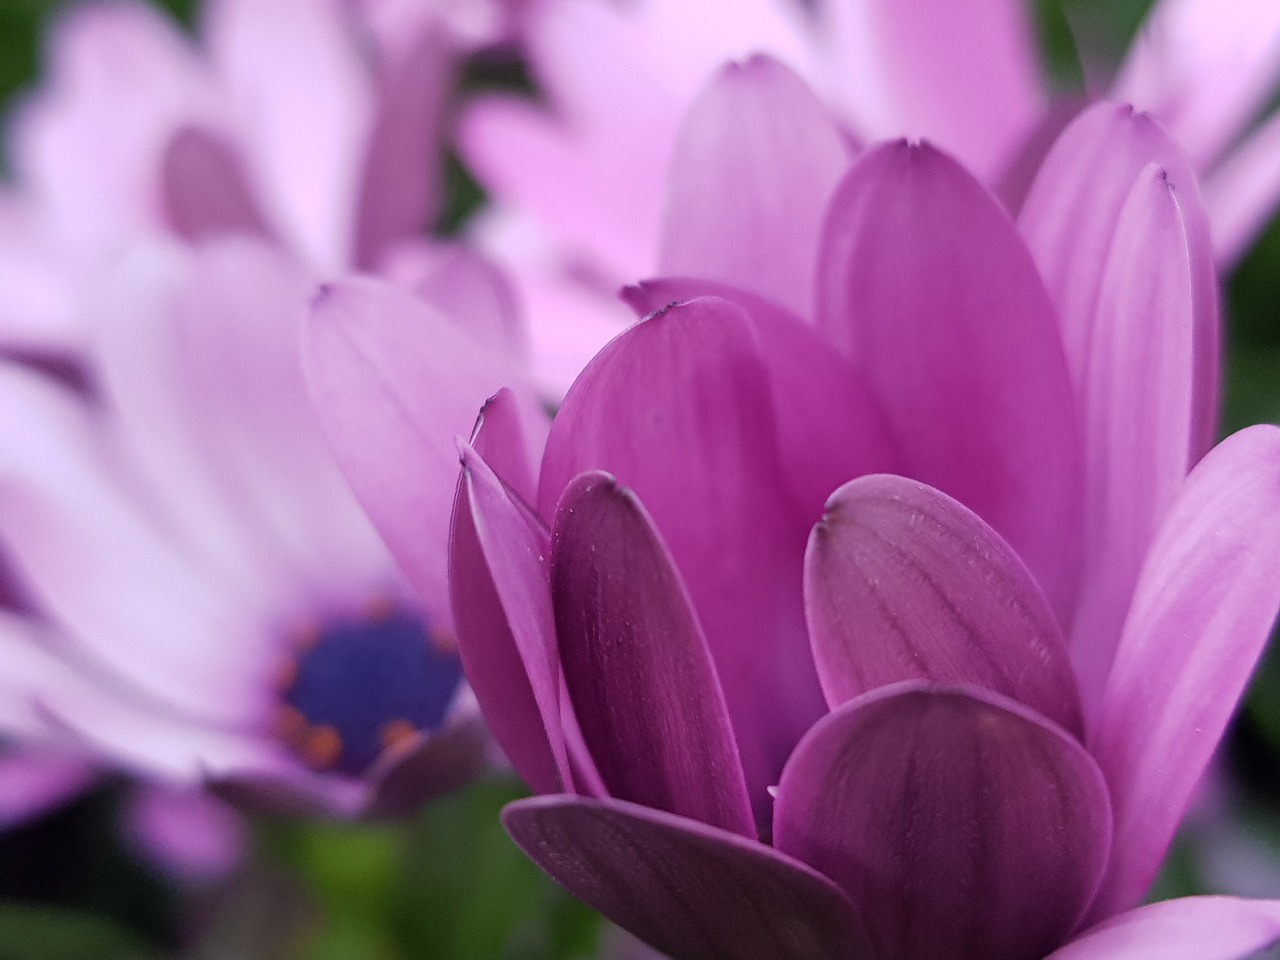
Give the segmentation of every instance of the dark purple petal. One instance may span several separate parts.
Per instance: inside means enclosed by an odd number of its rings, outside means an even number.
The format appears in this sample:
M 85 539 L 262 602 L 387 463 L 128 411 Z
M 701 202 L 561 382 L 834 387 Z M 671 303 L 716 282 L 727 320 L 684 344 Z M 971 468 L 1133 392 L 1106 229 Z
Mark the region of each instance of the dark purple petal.
M 819 676 L 829 704 L 834 707 L 879 686 L 907 679 L 972 684 L 1009 696 L 1083 738 L 1079 698 L 1062 634 L 1039 588 L 1011 548 L 975 514 L 934 489 L 903 477 L 880 475 L 855 479 L 836 492 L 810 538 L 805 569 L 806 610 Z
M 567 687 L 587 745 L 609 795 L 697 820 L 750 837 L 756 834 L 734 735 L 709 651 L 684 587 L 661 540 L 636 498 L 606 475 L 593 472 L 575 479 L 561 499 L 553 527 L 551 585 L 561 662 Z
M 555 636 L 547 569 L 550 535 L 474 452 L 466 450 L 455 499 L 449 546 L 449 583 L 460 654 L 468 680 L 499 744 L 530 788 L 543 793 L 571 788 L 572 780 L 560 715 L 560 671 L 555 649 Z
M 628 329 L 602 350 L 575 382 L 551 427 L 539 484 L 540 510 L 548 516 L 564 488 L 576 475 L 594 469 L 606 469 L 637 494 L 661 532 L 692 599 L 717 667 L 758 815 L 768 810 L 765 793 L 800 735 L 821 714 L 823 706 L 803 623 L 801 572 L 804 538 L 813 520 L 795 502 L 780 463 L 768 374 L 748 317 L 733 303 L 709 297 L 673 306 Z
M 1115 805 L 1116 847 L 1114 862 L 1090 915 L 1096 920 L 1137 903 L 1155 875 L 1177 825 L 1255 665 L 1280 608 L 1280 430 L 1264 424 L 1246 429 L 1222 441 L 1191 473 L 1153 545 L 1142 570 L 1103 698 L 1091 745 L 1108 779 Z
M 372 792 L 364 815 L 371 817 L 408 817 L 417 812 L 426 799 L 460 789 L 473 780 L 485 767 L 491 747 L 489 732 L 477 714 L 459 720 L 450 726 L 384 758 L 373 771 Z
M 502 821 L 517 844 L 550 875 L 585 902 L 675 960 L 870 960 L 852 906 L 831 882 L 804 865 L 764 845 L 686 819 L 618 801 L 594 801 L 565 795 L 520 800 L 505 807 Z
M 789 68 L 768 57 L 756 56 L 744 63 L 730 63 L 719 70 L 685 116 L 671 163 L 659 271 L 666 274 L 694 276 L 733 284 L 771 298 L 806 318 L 812 317 L 814 281 L 822 221 L 832 194 L 850 162 L 849 152 L 824 105 Z
M 1019 704 L 985 690 L 905 683 L 866 694 L 823 719 L 801 742 L 784 771 L 777 797 L 774 840 L 777 848 L 808 863 L 840 885 L 860 911 L 878 957 L 942 960 L 1023 960 L 1040 957 L 1061 943 L 1076 925 L 1100 881 L 1110 849 L 1111 816 L 1105 783 L 1095 762 L 1075 739 Z
M 1081 462 L 1076 416 L 1054 311 L 1026 247 L 996 200 L 956 162 L 928 145 L 899 142 L 870 150 L 849 172 L 835 196 L 827 224 L 819 277 L 818 324 L 854 363 L 882 404 L 907 472 L 965 503 L 1004 536 L 1026 562 L 1060 615 L 1071 607 L 1078 557 Z

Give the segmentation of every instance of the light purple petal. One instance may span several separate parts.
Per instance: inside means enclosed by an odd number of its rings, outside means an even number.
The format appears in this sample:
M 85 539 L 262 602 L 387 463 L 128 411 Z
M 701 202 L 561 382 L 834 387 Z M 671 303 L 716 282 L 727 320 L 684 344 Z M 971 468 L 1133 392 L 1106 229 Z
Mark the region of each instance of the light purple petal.
M 869 960 L 851 903 L 825 877 L 771 848 L 703 824 L 620 801 L 594 801 L 565 796 L 549 796 L 517 801 L 504 808 L 503 823 L 518 845 L 549 874 L 585 902 L 675 960 L 857 960 Z
M 1155 903 L 1120 915 L 1079 935 L 1070 943 L 1051 954 L 1046 960 L 1244 960 L 1280 940 L 1280 900 L 1251 900 L 1223 897 L 1191 897 Z
M 812 728 L 787 764 L 778 790 L 774 838 L 777 848 L 809 864 L 839 884 L 858 907 L 879 957 L 929 957 L 933 960 L 1021 960 L 1038 957 L 1060 944 L 1079 920 L 1102 876 L 1110 846 L 1110 811 L 1103 776 L 1082 746 L 1058 727 L 1004 697 L 976 689 L 904 683 L 850 701 Z
M 560 718 L 560 672 L 548 574 L 551 535 L 542 523 L 512 494 L 479 456 L 466 448 L 454 506 L 450 542 L 449 580 L 460 653 L 467 678 L 498 742 L 518 772 L 536 792 L 554 792 L 570 788 L 573 783 Z
M 1108 777 L 1116 812 L 1116 846 L 1113 866 L 1090 914 L 1096 919 L 1130 907 L 1140 899 L 1153 878 L 1190 797 L 1238 701 L 1270 631 L 1280 603 L 1280 429 L 1258 425 L 1227 438 L 1193 470 L 1156 539 L 1142 571 L 1105 693 L 1091 748 Z
M 714 665 L 683 583 L 659 535 L 636 497 L 604 473 L 580 475 L 561 496 L 553 526 L 551 584 L 561 663 L 572 702 L 590 753 L 610 796 L 683 816 L 753 838 L 755 829 L 738 751 Z
M 1194 189 L 1186 193 L 1153 163 L 1139 174 L 1118 218 L 1101 285 L 1087 356 L 1081 409 L 1085 419 L 1086 468 L 1085 547 L 1081 594 L 1072 627 L 1072 655 L 1089 708 L 1097 707 L 1141 565 L 1149 545 L 1199 451 L 1196 349 L 1201 327 L 1217 328 L 1215 290 L 1201 279 L 1212 279 L 1212 257 Z
M 1156 115 L 1185 147 L 1198 167 L 1205 168 L 1242 131 L 1265 101 L 1280 74 L 1280 7 L 1268 0 L 1160 0 L 1142 27 L 1110 95 Z
M 1275 112 L 1230 153 L 1204 180 L 1204 201 L 1210 220 L 1215 253 L 1224 271 L 1235 265 L 1266 226 L 1276 209 L 1280 194 L 1280 112 Z
M 10 829 L 63 804 L 88 787 L 98 773 L 83 757 L 55 753 L 27 752 L 8 748 L 0 756 L 0 829 Z
M 1081 463 L 1075 411 L 1053 308 L 1026 248 L 997 201 L 958 164 L 929 145 L 900 142 L 870 150 L 846 176 L 831 207 L 820 270 L 818 324 L 861 371 L 883 406 L 907 473 L 964 502 L 1006 538 L 1028 565 L 1060 615 L 1069 608 L 1076 574 Z
M 823 710 L 804 631 L 800 576 L 804 538 L 811 520 L 793 501 L 780 465 L 767 369 L 743 311 L 727 301 L 709 297 L 674 306 L 629 329 L 598 354 L 572 387 L 552 425 L 539 484 L 540 506 L 545 516 L 575 475 L 601 468 L 635 491 L 652 516 L 688 588 L 716 664 L 758 813 L 768 804 L 765 793 L 799 736 Z
M 188 126 L 176 131 L 165 152 L 161 174 L 164 203 L 169 224 L 174 231 L 189 241 L 195 242 L 207 237 L 230 233 L 270 236 L 272 231 L 263 216 L 241 160 L 232 144 L 213 132 L 197 126 Z
M 223 801 L 201 789 L 177 789 L 154 785 L 143 785 L 136 790 L 127 807 L 125 829 L 131 841 L 143 856 L 173 876 L 189 883 L 210 883 L 226 877 L 241 861 L 247 851 L 248 839 L 246 825 L 239 814 Z
M 723 66 L 686 115 L 676 147 L 668 184 L 659 273 L 722 281 L 767 297 L 807 319 L 813 316 L 813 289 L 822 223 L 831 195 L 850 162 L 849 152 L 822 103 L 788 67 L 766 56 L 757 56 L 744 63 Z
M 920 483 L 895 476 L 878 475 L 853 480 L 835 493 L 810 538 L 805 567 L 806 611 L 818 672 L 829 704 L 834 707 L 878 687 L 906 679 L 971 684 L 1003 694 L 1053 720 L 1078 737 L 1084 736 L 1079 700 L 1063 636 L 1039 588 L 1015 553 L 994 531 L 959 503 Z
M 622 297 L 642 316 L 677 302 L 708 296 L 724 298 L 742 308 L 766 363 L 780 447 L 780 465 L 806 518 L 818 518 L 830 493 L 849 479 L 865 474 L 896 471 L 901 466 L 878 403 L 871 395 L 858 371 L 810 326 L 786 310 L 754 294 L 711 281 L 663 277 L 623 289 Z
M 457 473 L 456 436 L 468 435 L 482 402 L 503 386 L 521 384 L 522 377 L 510 359 L 470 338 L 413 294 L 369 278 L 355 278 L 327 286 L 317 298 L 303 339 L 304 369 L 316 408 L 347 479 L 406 574 L 433 611 L 446 606 L 445 570 L 449 517 Z
M 1023 5 L 1002 0 L 955 0 L 942 4 L 921 0 L 825 0 L 817 4 L 819 19 L 816 43 L 829 45 L 827 71 L 831 96 L 845 107 L 859 133 L 869 141 L 898 136 L 924 137 L 955 153 L 983 176 L 994 175 L 1022 134 L 1039 118 L 1043 97 L 1032 28 Z

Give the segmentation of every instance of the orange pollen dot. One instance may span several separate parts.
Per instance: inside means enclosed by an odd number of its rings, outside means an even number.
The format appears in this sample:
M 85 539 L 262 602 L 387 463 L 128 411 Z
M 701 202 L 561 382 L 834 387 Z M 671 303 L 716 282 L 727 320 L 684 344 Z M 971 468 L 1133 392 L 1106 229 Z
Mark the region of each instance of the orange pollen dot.
M 367 603 L 364 611 L 367 618 L 376 622 L 389 620 L 397 611 L 397 606 L 393 599 L 387 596 L 378 596 Z
M 277 690 L 284 692 L 291 688 L 297 680 L 299 665 L 297 658 L 289 658 L 281 663 L 275 672 L 275 685 Z
M 296 747 L 300 745 L 308 729 L 308 724 L 303 714 L 295 708 L 287 705 L 282 705 L 277 714 L 275 721 L 275 730 L 277 737 L 290 746 Z
M 451 632 L 442 629 L 438 629 L 429 633 L 429 642 L 434 649 L 442 653 L 457 653 L 458 649 L 458 642 L 456 636 Z
M 382 728 L 379 739 L 384 749 L 389 749 L 417 736 L 420 731 L 405 719 L 398 719 L 389 722 Z
M 308 767 L 318 772 L 322 772 L 334 768 L 342 752 L 342 744 L 340 736 L 333 726 L 315 726 L 307 729 L 303 734 L 298 749 L 299 754 Z
M 296 650 L 302 652 L 310 650 L 317 646 L 323 637 L 324 633 L 322 626 L 318 623 L 311 623 L 298 628 L 293 636 L 293 643 Z

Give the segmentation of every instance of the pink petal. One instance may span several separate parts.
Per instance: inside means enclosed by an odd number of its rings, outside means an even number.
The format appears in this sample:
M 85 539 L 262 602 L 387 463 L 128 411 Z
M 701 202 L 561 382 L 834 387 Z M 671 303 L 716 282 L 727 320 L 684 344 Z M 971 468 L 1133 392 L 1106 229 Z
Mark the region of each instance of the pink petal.
M 1186 148 L 1196 166 L 1203 169 L 1243 130 L 1269 95 L 1280 72 L 1280 7 L 1268 0 L 1161 0 L 1143 25 L 1110 96 L 1127 101 L 1159 118 Z
M 743 310 L 726 301 L 708 297 L 673 306 L 626 331 L 599 353 L 571 389 L 553 423 L 543 463 L 538 496 L 545 516 L 574 476 L 595 468 L 610 471 L 643 501 L 668 546 L 690 594 L 719 672 L 754 802 L 763 807 L 765 794 L 798 737 L 822 711 L 821 697 L 807 648 L 799 586 L 804 536 L 810 520 L 794 503 L 780 466 L 767 369 Z
M 832 193 L 849 163 L 848 150 L 821 102 L 788 67 L 759 55 L 744 63 L 723 66 L 686 115 L 676 147 L 668 183 L 659 272 L 722 281 L 770 298 L 807 319 L 813 315 L 813 288 L 822 222 Z
M 1102 774 L 1082 746 L 1056 726 L 1002 696 L 978 690 L 906 682 L 850 701 L 816 725 L 789 760 L 778 789 L 774 837 L 777 848 L 811 865 L 840 885 L 860 910 L 878 957 L 929 957 L 935 960 L 1019 960 L 1041 956 L 1063 940 L 1079 920 L 1102 876 L 1110 845 L 1110 810 Z
M 818 42 L 830 43 L 828 71 L 832 96 L 844 105 L 859 132 L 869 141 L 898 136 L 925 137 L 957 155 L 983 176 L 995 174 L 1020 136 L 1038 120 L 1043 98 L 1033 33 L 1022 5 L 1001 0 L 956 0 L 942 5 L 924 0 L 864 0 L 860 2 L 819 1 Z
M 81 757 L 39 752 L 27 753 L 10 749 L 0 755 L 0 829 L 9 829 L 36 817 L 66 802 L 89 786 L 97 774 L 92 766 Z
M 1280 557 L 1280 429 L 1256 425 L 1225 440 L 1194 469 L 1159 532 L 1142 571 L 1105 692 L 1092 748 L 1109 780 L 1116 810 L 1116 843 L 1112 869 L 1091 912 L 1095 919 L 1134 905 L 1150 884 L 1191 795 L 1238 701 L 1280 608 L 1280 591 L 1275 574 Z
M 469 337 L 414 295 L 370 278 L 355 278 L 327 286 L 316 299 L 303 339 L 304 370 L 317 410 L 347 479 L 406 574 L 433 611 L 443 613 L 448 525 L 457 468 L 455 437 L 468 434 L 481 403 L 501 387 L 522 382 L 515 365 Z
M 270 236 L 272 232 L 261 211 L 241 159 L 233 146 L 215 133 L 196 126 L 186 126 L 175 133 L 165 152 L 161 174 L 164 203 L 170 227 L 186 240 L 194 242 L 210 236 L 229 233 Z
M 1072 654 L 1089 706 L 1097 706 L 1145 554 L 1200 449 L 1197 343 L 1204 329 L 1217 330 L 1216 292 L 1212 284 L 1212 257 L 1193 185 L 1189 195 L 1153 164 L 1140 173 L 1119 215 L 1099 294 L 1087 358 L 1082 409 L 1085 420 L 1086 463 L 1085 553 L 1081 597 L 1072 626 Z
M 1250 900 L 1222 897 L 1190 897 L 1151 904 L 1122 914 L 1077 936 L 1073 941 L 1050 955 L 1046 960 L 1245 960 L 1280 940 L 1280 900 Z
M 1080 450 L 1071 391 L 1052 306 L 1028 252 L 996 200 L 953 160 L 927 145 L 896 143 L 870 150 L 846 176 L 831 207 L 820 270 L 818 324 L 863 373 L 884 408 L 906 472 L 960 500 L 1002 534 L 1024 559 L 1060 615 L 1070 607 L 1076 573 L 1080 487 Z
M 854 912 L 847 899 L 827 879 L 806 866 L 770 848 L 698 822 L 616 800 L 596 801 L 566 796 L 547 796 L 518 801 L 505 807 L 502 821 L 517 844 L 555 879 L 588 904 L 675 960 L 778 960 L 869 960 Z
M 1250 133 L 1204 180 L 1204 201 L 1209 215 L 1216 257 L 1225 272 L 1236 264 L 1269 222 L 1280 198 L 1280 118 L 1280 112 L 1273 114 L 1258 128 Z
M 498 742 L 524 780 L 537 792 L 558 792 L 573 784 L 561 721 L 560 672 L 548 574 L 551 535 L 536 517 L 514 497 L 482 459 L 468 449 L 464 453 L 452 520 L 449 577 L 461 658 L 470 684 Z
M 160 865 L 176 877 L 187 882 L 208 883 L 224 878 L 240 863 L 246 852 L 248 840 L 246 826 L 239 814 L 221 800 L 200 789 L 173 789 L 157 786 L 142 786 L 136 792 L 126 812 L 126 829 L 144 857 Z
M 610 796 L 683 816 L 753 838 L 755 829 L 736 743 L 710 653 L 683 584 L 662 541 L 637 498 L 603 473 L 580 475 L 564 492 L 557 507 L 551 556 L 551 584 L 561 662 L 569 692 L 588 747 Z
M 903 679 L 972 684 L 1010 697 L 1081 737 L 1084 733 L 1076 687 L 1062 634 L 1040 590 L 1012 549 L 975 515 L 955 501 L 920 483 L 882 474 L 853 480 L 835 493 L 810 538 L 805 567 L 807 617 L 820 680 L 832 708 L 863 693 Z

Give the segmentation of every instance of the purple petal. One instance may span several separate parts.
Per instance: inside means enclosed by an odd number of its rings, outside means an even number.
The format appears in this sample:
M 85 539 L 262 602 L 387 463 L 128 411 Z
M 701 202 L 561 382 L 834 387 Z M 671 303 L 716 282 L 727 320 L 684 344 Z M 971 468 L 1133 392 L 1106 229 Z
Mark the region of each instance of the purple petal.
M 846 104 L 860 132 L 869 140 L 898 136 L 925 137 L 955 153 L 984 176 L 994 174 L 1020 136 L 1038 119 L 1043 99 L 1033 33 L 1022 5 L 1001 0 L 955 0 L 941 5 L 924 0 L 873 0 L 855 3 L 827 0 L 817 3 L 822 41 L 833 45 L 832 96 Z
M 804 629 L 800 577 L 805 532 L 812 521 L 794 502 L 781 469 L 766 367 L 743 310 L 724 300 L 705 298 L 674 306 L 629 329 L 600 352 L 571 388 L 551 428 L 539 485 L 540 504 L 545 515 L 574 476 L 592 469 L 607 470 L 635 492 L 652 516 L 689 591 L 715 660 L 746 771 L 749 789 L 759 812 L 767 807 L 765 792 L 800 735 L 823 710 Z
M 355 278 L 327 286 L 316 299 L 303 341 L 305 372 L 317 410 L 348 481 L 409 578 L 433 611 L 441 609 L 448 594 L 445 575 L 448 522 L 457 471 L 456 436 L 467 435 L 484 400 L 505 385 L 521 384 L 522 378 L 514 362 L 468 336 L 414 295 L 370 278 Z
M 440 140 L 442 135 L 444 98 L 450 92 L 452 59 L 441 32 L 426 25 L 399 56 L 392 57 L 380 80 L 379 96 L 363 162 L 355 228 L 355 254 L 357 265 L 367 268 L 375 264 L 388 242 L 422 233 L 430 227 L 438 205 L 440 186 Z
M 54 752 L 44 753 L 37 751 L 29 752 L 7 748 L 0 756 L 0 829 L 8 829 L 29 821 L 66 802 L 87 788 L 97 776 L 97 770 L 83 757 Z
M 1081 408 L 1085 418 L 1086 480 L 1084 577 L 1072 632 L 1072 654 L 1088 704 L 1097 706 L 1144 556 L 1198 452 L 1200 440 L 1196 435 L 1196 342 L 1201 325 L 1217 328 L 1215 290 L 1199 279 L 1212 278 L 1212 255 L 1203 227 L 1193 185 L 1187 194 L 1154 164 L 1141 172 L 1120 213 L 1101 286 L 1087 360 Z
M 953 500 L 924 485 L 896 476 L 866 476 L 844 485 L 829 501 L 826 514 L 811 534 L 805 568 L 806 609 L 819 677 L 832 708 L 875 688 L 906 679 L 971 684 L 1009 696 L 1082 737 L 1083 727 L 1076 685 L 1061 632 L 1039 588 L 1011 548 L 978 517 Z
M 766 56 L 757 56 L 744 63 L 723 66 L 686 115 L 676 147 L 669 179 L 659 272 L 722 281 L 768 297 L 808 319 L 813 313 L 813 291 L 822 221 L 830 198 L 850 161 L 847 148 L 821 102 L 789 68 Z
M 560 718 L 560 676 L 547 567 L 550 550 L 550 532 L 514 497 L 483 461 L 467 448 L 455 500 L 450 541 L 449 580 L 460 653 L 468 680 L 497 740 L 520 775 L 535 792 L 555 792 L 568 788 L 572 781 Z
M 1227 438 L 1195 468 L 1161 528 L 1142 571 L 1104 695 L 1092 749 L 1107 776 L 1116 810 L 1116 846 L 1113 867 L 1090 914 L 1096 919 L 1136 904 L 1153 878 L 1190 797 L 1238 701 L 1270 631 L 1280 605 L 1280 429 L 1257 425 Z
M 1268 224 L 1280 198 L 1280 163 L 1275 162 L 1280 150 L 1280 112 L 1275 112 L 1231 152 L 1223 162 L 1207 175 L 1204 183 L 1205 203 L 1211 223 L 1211 231 L 1218 262 L 1225 271 L 1234 266 Z
M 585 902 L 675 960 L 779 960 L 869 960 L 852 906 L 837 888 L 807 866 L 756 842 L 685 819 L 619 801 L 591 801 L 565 795 L 520 800 L 505 807 L 502 821 L 518 845 L 549 874 Z
M 1280 901 L 1239 899 L 1226 897 L 1190 897 L 1151 904 L 1122 914 L 1077 936 L 1072 942 L 1051 954 L 1046 960 L 1244 960 L 1280 940 Z
M 416 814 L 425 799 L 461 789 L 474 779 L 486 766 L 491 746 L 489 732 L 478 715 L 472 714 L 429 736 L 424 736 L 401 752 L 397 752 L 380 762 L 374 772 L 374 781 L 368 805 L 362 814 L 374 818 L 404 818 Z
M 754 294 L 711 281 L 674 278 L 645 281 L 624 290 L 622 296 L 641 316 L 675 303 L 703 296 L 720 297 L 742 308 L 766 364 L 778 435 L 780 465 L 806 518 L 818 518 L 831 492 L 849 479 L 869 473 L 893 472 L 900 466 L 878 403 L 869 393 L 859 372 L 808 325 L 786 310 Z
M 579 476 L 561 497 L 553 527 L 551 582 L 560 655 L 566 683 L 590 753 L 611 796 L 677 814 L 753 838 L 755 829 L 737 748 L 715 669 L 683 584 L 666 549 L 638 500 L 606 475 L 596 473 Z
M 161 175 L 163 195 L 169 221 L 175 232 L 190 241 L 228 233 L 237 233 L 270 236 L 272 232 L 260 210 L 241 160 L 231 145 L 216 135 L 199 127 L 189 126 L 175 133 L 165 153 Z
M 1041 956 L 1063 941 L 1079 919 L 1101 878 L 1110 848 L 1110 812 L 1103 775 L 1081 745 L 1055 725 L 1002 696 L 973 688 L 951 688 L 905 683 L 868 694 L 841 707 L 813 728 L 788 762 L 777 793 L 774 844 L 837 882 L 859 908 L 878 957 L 928 957 L 932 960 L 1019 960 Z
M 1070 608 L 1076 570 L 1080 489 L 1080 454 L 1075 411 L 1054 312 L 1028 252 L 996 200 L 954 161 L 927 145 L 896 143 L 875 148 L 856 164 L 839 189 L 828 220 L 819 283 L 818 323 L 861 370 L 883 406 L 908 473 L 965 503 L 1004 536 L 1026 562 L 1059 614 Z

